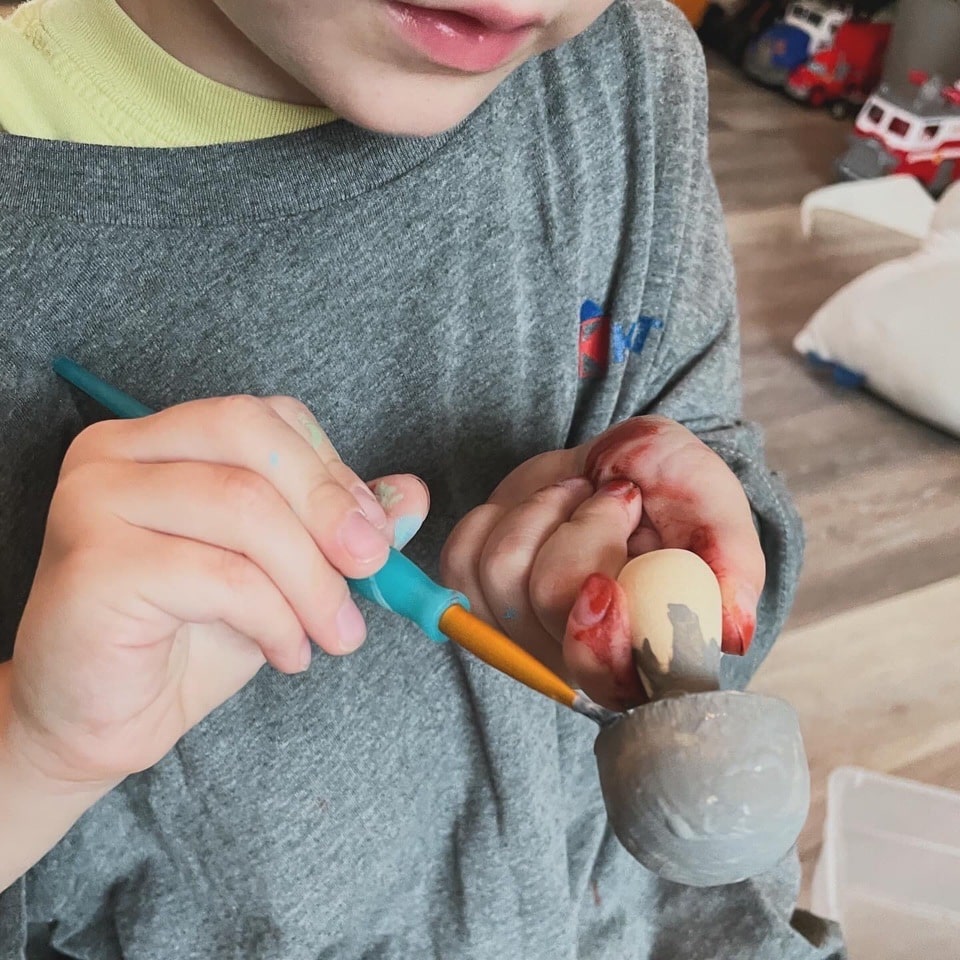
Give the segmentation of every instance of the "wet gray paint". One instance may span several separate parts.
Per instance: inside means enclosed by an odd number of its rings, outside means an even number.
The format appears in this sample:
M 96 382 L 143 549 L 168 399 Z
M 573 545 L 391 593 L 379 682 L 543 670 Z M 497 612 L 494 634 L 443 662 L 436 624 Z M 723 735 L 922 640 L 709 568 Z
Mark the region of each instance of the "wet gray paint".
M 673 630 L 672 654 L 668 668 L 664 670 L 652 651 L 649 640 L 645 638 L 641 649 L 634 648 L 634 663 L 649 697 L 654 700 L 680 693 L 693 693 L 720 690 L 719 676 L 721 652 L 719 638 L 704 638 L 698 615 L 685 604 L 668 604 L 668 614 Z
M 666 879 L 694 886 L 711 886 L 739 882 L 773 867 L 795 844 L 809 807 L 809 773 L 796 712 L 783 700 L 755 694 L 726 691 L 677 696 L 643 705 L 600 730 L 595 747 L 601 784 L 610 824 L 621 843 L 641 864 Z

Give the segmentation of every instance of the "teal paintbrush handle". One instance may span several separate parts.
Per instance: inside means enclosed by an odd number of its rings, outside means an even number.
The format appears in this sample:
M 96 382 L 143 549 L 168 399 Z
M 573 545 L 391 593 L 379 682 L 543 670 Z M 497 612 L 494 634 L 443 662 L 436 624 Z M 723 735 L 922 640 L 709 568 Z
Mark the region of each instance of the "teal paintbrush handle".
M 53 369 L 58 375 L 72 384 L 119 418 L 132 419 L 150 415 L 153 410 L 97 377 L 67 357 L 56 357 L 53 362 Z
M 448 639 L 440 630 L 440 619 L 447 609 L 458 604 L 469 610 L 469 602 L 463 594 L 441 586 L 433 581 L 412 561 L 397 550 L 391 547 L 387 562 L 376 575 L 369 578 L 347 581 L 352 591 L 388 610 L 395 612 L 417 624 L 432 641 L 444 642 Z
M 372 577 L 347 581 L 353 592 L 416 623 L 429 638 L 437 642 L 447 641 L 439 626 L 442 614 L 456 603 L 469 610 L 469 602 L 464 595 L 436 584 L 416 564 L 392 547 L 386 565 Z M 149 415 L 154 411 L 94 375 L 66 357 L 57 357 L 53 364 L 55 372 L 117 416 L 127 420 Z

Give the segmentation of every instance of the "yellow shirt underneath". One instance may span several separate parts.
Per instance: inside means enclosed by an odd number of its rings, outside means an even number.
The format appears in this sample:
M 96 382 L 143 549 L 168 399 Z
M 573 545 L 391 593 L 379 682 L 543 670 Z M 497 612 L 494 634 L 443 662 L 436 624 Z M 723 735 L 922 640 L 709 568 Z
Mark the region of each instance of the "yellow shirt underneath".
M 179 62 L 151 40 L 112 0 L 31 0 L 0 22 L 0 128 L 8 133 L 30 137 L 119 146 L 156 147 L 190 146 L 258 139 L 314 127 L 335 118 L 324 108 L 285 103 L 248 94 L 209 79 Z

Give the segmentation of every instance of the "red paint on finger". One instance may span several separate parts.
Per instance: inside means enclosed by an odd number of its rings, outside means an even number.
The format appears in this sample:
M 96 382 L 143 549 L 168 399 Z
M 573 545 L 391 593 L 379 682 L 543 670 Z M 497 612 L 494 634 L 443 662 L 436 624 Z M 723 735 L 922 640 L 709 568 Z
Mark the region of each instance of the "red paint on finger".
M 719 580 L 724 574 L 721 559 L 722 552 L 716 532 L 712 526 L 705 525 L 697 527 L 690 533 L 687 545 L 687 549 L 701 557 L 711 568 Z
M 736 607 L 733 612 L 724 609 L 723 613 L 722 624 L 723 635 L 721 648 L 724 653 L 741 656 L 747 653 L 754 637 L 756 629 L 756 616 L 752 613 L 746 613 Z
M 744 586 L 740 588 L 733 603 L 725 603 L 722 618 L 722 649 L 725 654 L 744 655 L 752 643 L 756 630 L 756 613 L 757 601 L 754 594 Z M 715 530 L 709 526 L 702 526 L 695 529 L 689 537 L 688 549 L 700 556 L 710 567 L 722 586 L 729 586 L 729 572 L 723 560 L 722 548 Z
M 635 484 L 628 480 L 623 479 L 619 480 L 613 480 L 606 483 L 599 489 L 598 493 L 608 496 L 621 498 L 628 504 L 633 503 L 640 497 L 641 493 L 640 489 Z
M 598 486 L 613 478 L 630 477 L 633 472 L 632 465 L 650 448 L 652 441 L 668 426 L 664 421 L 645 418 L 635 418 L 626 421 L 601 436 L 591 447 L 586 459 L 584 473 Z
M 630 634 L 624 613 L 615 602 L 615 581 L 599 574 L 592 574 L 584 583 L 568 619 L 568 633 L 573 642 L 584 645 L 601 665 L 606 667 L 612 679 L 615 694 L 622 704 L 631 705 L 644 701 L 645 695 L 633 665 L 631 652 L 617 649 Z
M 718 581 L 724 575 L 723 566 L 719 559 L 720 551 L 716 534 L 712 527 L 702 525 L 691 532 L 686 548 L 701 557 L 711 568 Z M 741 625 L 742 615 L 740 611 L 733 612 L 725 603 L 722 614 L 722 627 L 721 648 L 724 653 L 742 656 L 746 651 L 752 638 L 753 629 L 750 629 L 750 638 L 745 640 Z

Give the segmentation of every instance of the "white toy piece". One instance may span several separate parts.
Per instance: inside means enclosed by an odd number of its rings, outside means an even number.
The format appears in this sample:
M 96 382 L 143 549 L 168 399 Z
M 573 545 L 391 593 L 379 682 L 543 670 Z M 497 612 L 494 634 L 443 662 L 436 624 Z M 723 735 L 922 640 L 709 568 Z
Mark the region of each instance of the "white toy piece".
M 918 240 L 925 240 L 929 234 L 934 214 L 936 203 L 925 188 L 911 175 L 904 174 L 874 179 L 840 183 L 821 188 L 806 195 L 801 206 L 801 227 L 805 238 L 815 234 L 821 213 L 837 213 L 895 231 Z
M 960 182 L 947 191 L 934 210 L 930 228 L 919 250 L 907 257 L 885 263 L 853 281 L 826 302 L 794 340 L 795 348 L 814 362 L 831 367 L 838 382 L 853 386 L 862 385 L 908 412 L 960 437 Z

